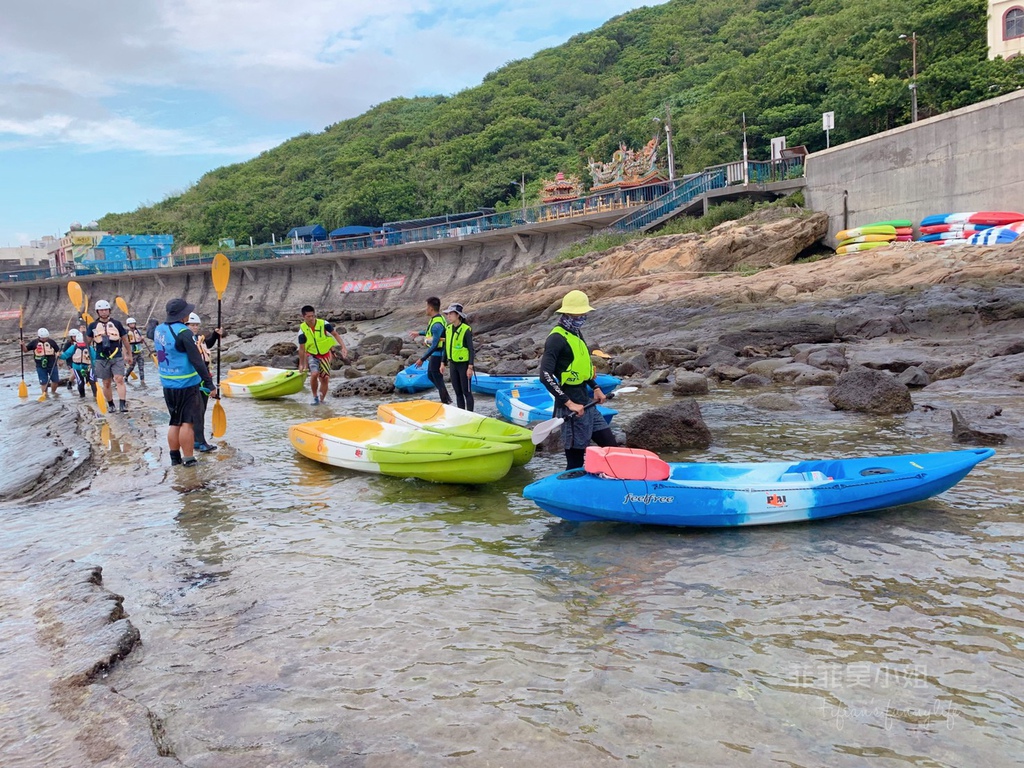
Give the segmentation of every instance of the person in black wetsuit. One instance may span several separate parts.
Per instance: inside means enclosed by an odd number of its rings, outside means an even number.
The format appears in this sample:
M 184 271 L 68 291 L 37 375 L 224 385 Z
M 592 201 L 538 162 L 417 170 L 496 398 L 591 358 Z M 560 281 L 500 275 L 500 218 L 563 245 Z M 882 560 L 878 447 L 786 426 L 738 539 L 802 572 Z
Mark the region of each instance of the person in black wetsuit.
M 566 294 L 558 311 L 561 316 L 559 322 L 548 335 L 539 367 L 540 381 L 555 398 L 554 417 L 564 418 L 562 436 L 568 470 L 583 467 L 586 448 L 592 441 L 601 446 L 616 446 L 617 442 L 610 428 L 596 408 L 584 408 L 592 401 L 599 404 L 605 402 L 606 397 L 595 381 L 595 371 L 588 348 L 580 332 L 588 314 L 593 310 L 585 293 L 577 289 Z

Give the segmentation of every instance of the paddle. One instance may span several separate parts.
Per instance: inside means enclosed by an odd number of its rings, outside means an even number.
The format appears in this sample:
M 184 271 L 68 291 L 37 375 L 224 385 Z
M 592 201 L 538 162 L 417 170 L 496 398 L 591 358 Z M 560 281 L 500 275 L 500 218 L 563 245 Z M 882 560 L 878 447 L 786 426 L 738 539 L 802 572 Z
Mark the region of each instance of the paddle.
M 214 258 L 212 265 L 212 281 L 218 298 L 217 311 L 217 328 L 222 328 L 222 298 L 227 286 L 230 276 L 230 262 L 224 254 L 218 253 Z M 216 438 L 222 437 L 226 431 L 226 414 L 220 400 L 218 391 L 218 397 L 215 402 L 212 417 L 212 435 Z M 221 364 L 221 341 L 217 343 L 217 388 L 220 388 Z
M 75 281 L 70 281 L 67 286 L 68 295 L 71 302 L 79 314 L 84 310 L 83 302 L 85 298 L 81 286 Z
M 560 417 L 556 417 L 542 422 L 532 429 L 532 433 L 531 440 L 534 445 L 538 445 L 563 424 L 565 419 Z M 620 387 L 607 395 L 605 399 L 612 399 L 618 395 L 625 394 L 629 394 L 638 391 L 640 387 L 630 386 L 625 387 Z M 583 407 L 590 408 L 598 404 L 593 401 Z
M 125 299 L 120 296 L 115 296 L 115 303 L 121 312 L 123 312 L 126 318 L 131 314 Z M 147 353 L 152 355 L 155 365 L 158 364 L 155 355 L 152 354 L 143 337 L 143 344 L 147 350 Z M 138 374 L 133 369 L 129 377 L 134 380 L 138 378 Z
M 19 387 L 18 396 L 21 398 L 26 398 L 28 394 L 27 385 L 25 381 L 24 364 L 24 359 L 25 351 L 23 329 L 23 306 L 19 313 L 19 334 L 21 345 L 21 353 L 20 357 L 21 361 L 21 380 Z

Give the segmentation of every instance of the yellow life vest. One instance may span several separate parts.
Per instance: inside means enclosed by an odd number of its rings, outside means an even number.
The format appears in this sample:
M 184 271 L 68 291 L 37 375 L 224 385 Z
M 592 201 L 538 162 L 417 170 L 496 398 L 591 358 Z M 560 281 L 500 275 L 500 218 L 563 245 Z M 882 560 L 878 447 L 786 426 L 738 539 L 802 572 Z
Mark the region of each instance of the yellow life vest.
M 578 336 L 569 332 L 560 325 L 552 329 L 551 334 L 557 334 L 563 336 L 569 345 L 573 355 L 572 363 L 560 376 L 560 384 L 565 385 L 580 385 L 594 378 L 595 370 L 586 343 Z
M 451 362 L 467 362 L 470 358 L 470 353 L 468 348 L 464 346 L 464 338 L 467 332 L 471 330 L 470 324 L 462 323 L 458 326 L 448 325 L 445 332 L 445 348 L 447 359 Z
M 445 341 L 445 337 L 444 333 L 447 328 L 447 323 L 442 315 L 438 314 L 431 318 L 427 325 L 425 336 L 425 346 L 429 347 L 433 342 L 432 329 L 436 324 L 440 324 L 442 327 L 442 333 L 440 339 L 439 346 L 443 347 Z
M 325 329 L 326 321 L 318 318 L 315 324 L 315 328 L 312 330 L 304 320 L 300 326 L 300 332 L 305 336 L 305 348 L 308 354 L 318 356 L 322 356 L 328 353 L 338 343 L 333 335 L 327 333 Z

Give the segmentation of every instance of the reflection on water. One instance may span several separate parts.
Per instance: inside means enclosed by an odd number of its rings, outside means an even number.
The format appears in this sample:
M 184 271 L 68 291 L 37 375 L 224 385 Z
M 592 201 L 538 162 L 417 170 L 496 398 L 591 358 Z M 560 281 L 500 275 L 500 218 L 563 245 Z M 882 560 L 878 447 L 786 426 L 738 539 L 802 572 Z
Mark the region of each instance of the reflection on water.
M 895 510 L 789 526 L 710 531 L 557 522 L 520 497 L 524 484 L 562 468 L 561 456 L 543 456 L 486 487 L 461 487 L 353 473 L 316 464 L 293 453 L 287 441 L 287 424 L 346 412 L 373 417 L 376 403 L 335 400 L 316 410 L 296 398 L 276 403 L 229 401 L 226 446 L 191 476 L 176 471 L 139 499 L 76 497 L 43 515 L 6 517 L 3 550 L 82 557 L 103 564 L 107 585 L 120 593 L 145 645 L 111 676 L 112 685 L 164 718 L 170 746 L 187 766 L 488 765 L 708 765 L 1010 765 L 1019 760 L 1024 694 L 1021 461 L 1019 449 L 1003 449 L 941 498 Z M 947 434 L 899 419 L 869 419 L 817 410 L 782 416 L 745 407 L 740 397 L 723 396 L 702 405 L 716 441 L 712 449 L 678 459 L 740 460 L 950 450 Z M 623 419 L 667 398 L 644 392 L 616 402 Z

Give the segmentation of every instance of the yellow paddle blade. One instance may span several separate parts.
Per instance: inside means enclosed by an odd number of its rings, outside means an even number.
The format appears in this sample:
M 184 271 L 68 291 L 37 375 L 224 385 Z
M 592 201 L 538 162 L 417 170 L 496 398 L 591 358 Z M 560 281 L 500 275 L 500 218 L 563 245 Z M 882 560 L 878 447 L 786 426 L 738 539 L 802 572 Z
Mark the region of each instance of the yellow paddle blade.
M 130 314 L 127 303 L 123 297 L 117 296 L 115 299 L 115 304 L 126 316 Z
M 102 387 L 97 386 L 97 391 L 96 398 L 98 407 L 101 415 L 106 415 L 108 412 L 108 405 L 103 393 Z
M 226 431 L 227 424 L 226 421 L 226 412 L 219 400 L 216 400 L 213 408 L 212 417 L 212 433 L 213 437 L 218 438 L 223 437 Z
M 133 370 L 130 375 L 130 379 L 135 380 L 139 378 L 137 373 Z
M 218 253 L 214 258 L 212 265 L 212 281 L 219 300 L 221 299 L 229 281 L 230 275 L 230 262 L 224 254 Z
M 597 357 L 605 359 L 610 359 L 612 356 L 600 349 L 596 349 L 591 352 L 591 355 Z
M 154 352 L 151 356 L 154 366 L 159 366 L 159 361 L 156 354 Z
M 83 314 L 83 319 L 87 322 L 85 323 L 90 324 L 94 321 L 93 320 L 92 316 L 88 313 L 87 312 Z
M 26 382 L 22 380 L 19 385 L 19 391 L 18 396 L 21 398 L 26 398 L 28 395 L 28 390 Z
M 81 313 L 84 308 L 84 295 L 81 286 L 75 281 L 70 281 L 67 287 L 68 295 L 71 302 L 75 308 L 76 312 Z

